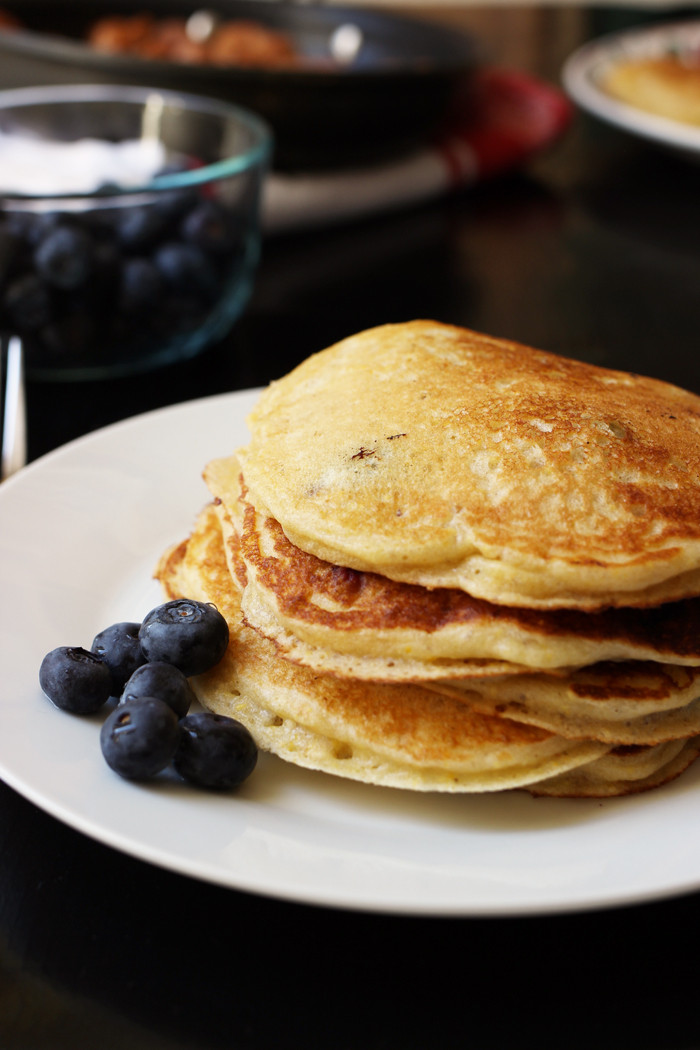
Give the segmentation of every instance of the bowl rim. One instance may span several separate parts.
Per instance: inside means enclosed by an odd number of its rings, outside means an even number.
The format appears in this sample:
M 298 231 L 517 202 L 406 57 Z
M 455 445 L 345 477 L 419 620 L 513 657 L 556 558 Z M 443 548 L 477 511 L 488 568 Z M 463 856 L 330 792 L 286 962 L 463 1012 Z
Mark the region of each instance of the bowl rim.
M 234 103 L 188 92 L 148 86 L 109 84 L 81 84 L 33 86 L 0 90 L 0 112 L 40 105 L 49 106 L 75 102 L 124 102 L 130 104 L 143 104 L 149 99 L 157 98 L 168 104 L 237 121 L 252 132 L 254 141 L 247 149 L 239 154 L 183 171 L 166 173 L 141 183 L 123 187 L 115 185 L 88 192 L 84 191 L 49 193 L 19 193 L 0 190 L 0 200 L 38 201 L 81 200 L 99 201 L 178 189 L 184 189 L 238 175 L 257 167 L 265 168 L 270 163 L 274 144 L 274 133 L 266 120 L 253 111 Z

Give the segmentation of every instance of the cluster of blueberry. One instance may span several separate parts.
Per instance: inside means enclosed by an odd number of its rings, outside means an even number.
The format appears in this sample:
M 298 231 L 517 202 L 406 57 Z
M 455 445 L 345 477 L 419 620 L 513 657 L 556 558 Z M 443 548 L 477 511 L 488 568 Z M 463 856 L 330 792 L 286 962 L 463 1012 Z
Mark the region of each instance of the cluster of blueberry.
M 29 366 L 46 367 L 140 358 L 176 338 L 181 339 L 201 328 L 226 291 L 235 284 L 245 259 L 245 221 L 241 213 L 213 196 L 211 190 L 167 190 L 153 195 L 144 203 L 118 207 L 105 198 L 102 204 L 83 211 L 33 212 L 0 208 L 0 326 L 23 336 Z
M 182 778 L 195 785 L 211 789 L 229 789 L 237 786 L 249 776 L 257 763 L 257 748 L 249 731 L 237 720 L 207 712 L 188 713 L 195 696 L 188 678 L 212 668 L 222 659 L 229 641 L 228 623 L 213 605 L 182 598 L 156 607 L 140 623 L 120 622 L 98 633 L 90 650 L 78 647 L 58 647 L 44 656 L 38 677 L 44 693 L 57 707 L 74 714 L 92 714 L 102 709 L 111 698 L 120 698 L 103 723 L 100 734 L 101 751 L 110 768 L 128 780 L 143 780 L 153 777 L 171 765 Z

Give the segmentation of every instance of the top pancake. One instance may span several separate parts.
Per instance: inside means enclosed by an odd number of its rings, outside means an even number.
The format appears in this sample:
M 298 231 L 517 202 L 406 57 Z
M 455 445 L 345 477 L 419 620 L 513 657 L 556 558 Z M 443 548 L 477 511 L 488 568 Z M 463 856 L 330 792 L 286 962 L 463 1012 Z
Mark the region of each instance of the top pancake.
M 571 609 L 536 610 L 490 603 L 453 588 L 427 588 L 392 580 L 382 575 L 334 566 L 292 545 L 274 520 L 259 514 L 250 502 L 236 456 L 210 461 L 202 474 L 214 498 L 224 538 L 231 576 L 243 592 L 243 609 L 247 621 L 292 656 L 312 666 L 333 667 L 335 673 L 381 680 L 423 680 L 449 677 L 460 678 L 534 670 L 570 669 L 606 660 L 640 660 L 700 667 L 700 599 L 696 598 L 649 608 L 612 608 L 594 612 Z
M 602 80 L 601 84 L 605 91 L 627 104 L 653 114 L 692 125 L 700 125 L 700 67 L 696 61 L 689 62 L 677 54 L 667 54 L 659 56 L 635 58 L 615 63 Z
M 313 356 L 264 391 L 249 419 L 251 443 L 238 453 L 255 503 L 270 511 L 292 543 L 326 561 L 429 587 L 453 587 L 496 603 L 544 608 L 649 605 L 700 594 L 700 397 L 653 379 L 604 369 L 429 320 L 367 330 Z

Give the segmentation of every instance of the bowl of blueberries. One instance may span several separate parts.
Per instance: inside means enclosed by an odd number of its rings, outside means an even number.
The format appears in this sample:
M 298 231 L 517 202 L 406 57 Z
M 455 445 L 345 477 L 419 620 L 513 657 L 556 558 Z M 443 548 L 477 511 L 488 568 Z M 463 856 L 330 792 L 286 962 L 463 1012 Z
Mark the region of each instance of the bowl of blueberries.
M 28 376 L 41 380 L 99 379 L 136 373 L 192 356 L 227 333 L 245 307 L 251 293 L 261 245 L 260 216 L 261 195 L 272 152 L 272 135 L 267 125 L 253 113 L 226 102 L 159 89 L 114 85 L 72 85 L 0 91 L 0 329 L 23 338 Z

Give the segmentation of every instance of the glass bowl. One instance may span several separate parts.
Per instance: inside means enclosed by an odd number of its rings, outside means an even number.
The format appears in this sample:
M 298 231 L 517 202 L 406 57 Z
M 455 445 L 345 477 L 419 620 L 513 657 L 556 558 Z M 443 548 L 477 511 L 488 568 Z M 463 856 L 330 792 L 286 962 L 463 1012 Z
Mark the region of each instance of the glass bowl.
M 21 335 L 25 346 L 27 374 L 36 379 L 96 379 L 139 372 L 191 356 L 228 332 L 250 296 L 260 252 L 260 198 L 273 147 L 268 125 L 252 113 L 228 103 L 160 89 L 123 86 L 70 85 L 0 91 L 0 328 Z

